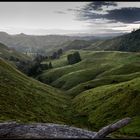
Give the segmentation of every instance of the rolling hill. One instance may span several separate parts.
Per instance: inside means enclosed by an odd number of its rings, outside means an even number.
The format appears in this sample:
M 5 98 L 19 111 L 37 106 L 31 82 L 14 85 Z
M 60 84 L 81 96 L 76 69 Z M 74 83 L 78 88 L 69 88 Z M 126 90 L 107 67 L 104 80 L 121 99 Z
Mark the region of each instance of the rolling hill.
M 62 47 L 65 51 L 73 49 L 78 50 L 86 50 L 103 51 L 117 51 L 132 52 L 136 52 L 140 51 L 140 40 L 139 42 L 140 34 L 140 29 L 139 29 L 135 31 L 130 32 L 132 33 L 125 34 L 115 37 L 107 37 L 109 38 L 101 37 L 97 37 L 90 40 L 82 40 L 82 38 L 78 40 L 78 39 L 67 41 L 62 44 L 61 45 L 61 49 Z
M 13 57 L 20 60 L 30 60 L 31 58 L 29 56 L 25 55 L 22 53 L 20 53 L 13 49 L 9 48 L 5 45 L 1 43 L 0 44 L 0 57 L 2 57 L 4 59 L 10 60 L 11 57 Z
M 91 36 L 75 36 L 57 35 L 27 35 L 22 33 L 20 34 L 12 35 L 8 34 L 5 32 L 0 32 L 0 42 L 4 43 L 4 44 L 10 48 L 14 48 L 15 49 L 19 52 L 25 53 L 27 52 L 31 53 L 35 53 L 37 52 L 43 54 L 49 54 L 60 48 L 61 48 L 67 44 L 69 45 L 69 42 L 76 40 L 82 40 L 84 43 L 84 40 L 88 42 L 88 40 L 97 40 L 98 38 L 99 37 Z
M 20 72 L 7 62 L 5 61 L 6 60 L 0 59 L 0 121 L 13 120 L 23 122 L 50 122 L 61 123 L 68 122 L 67 115 L 68 117 L 66 110 L 69 103 L 69 97 L 65 95 L 60 91 L 59 90 L 28 77 L 22 73 Z
M 77 96 L 73 99 L 73 108 L 75 109 L 77 116 L 75 117 L 80 118 L 81 125 L 83 121 L 86 125 L 88 125 L 92 130 L 97 129 L 98 129 L 109 123 L 112 123 L 113 121 L 127 116 L 132 118 L 132 123 L 129 125 L 123 128 L 119 131 L 120 134 L 134 136 L 140 136 L 140 115 L 139 111 L 140 105 L 139 99 L 140 101 L 140 88 L 139 90 L 140 84 L 140 77 L 132 79 L 126 82 L 122 82 L 117 84 L 113 84 L 101 86 L 83 92 Z
M 140 72 L 140 68 L 139 64 L 140 58 L 140 54 L 125 52 L 108 52 L 110 51 L 104 52 L 84 51 L 81 50 L 80 52 L 82 59 L 82 61 L 73 65 L 69 65 L 67 64 L 67 60 L 66 58 L 67 54 L 71 53 L 73 51 L 70 51 L 65 54 L 58 60 L 51 61 L 54 68 L 56 63 L 56 68 L 51 69 L 53 70 L 46 71 L 36 78 L 38 78 L 42 81 L 48 83 L 49 83 L 53 86 L 66 90 L 72 90 L 72 88 L 76 88 L 80 84 L 86 84 L 86 88 L 84 89 L 90 88 L 93 80 L 97 80 L 94 82 L 102 81 L 104 77 L 107 81 L 113 82 L 116 78 L 111 76 L 118 75 L 122 75 L 122 81 L 125 80 L 129 79 L 129 76 L 125 76 L 126 74 L 130 74 L 138 72 Z M 134 77 L 138 75 L 134 74 Z M 83 89 L 82 88 L 81 85 L 79 88 Z M 101 82 L 104 83 L 106 82 Z M 88 86 L 89 83 L 89 87 Z
M 133 52 L 140 52 L 140 39 L 139 41 L 140 35 L 140 29 L 137 30 L 125 35 L 121 35 L 121 36 L 110 39 L 98 41 L 95 42 L 91 45 L 85 48 L 86 49 L 90 50 L 94 50 L 101 51 L 99 50 L 110 51 L 118 51 Z
M 114 120 L 118 120 L 124 117 L 132 117 L 133 120 L 131 124 L 120 130 L 116 135 L 120 134 L 123 135 L 136 136 L 140 136 L 140 117 L 139 110 L 140 106 L 139 102 L 140 98 L 140 88 L 139 90 L 140 82 L 140 64 L 139 66 L 140 58 L 140 53 L 125 52 L 113 51 L 96 51 L 98 52 L 90 51 L 86 51 L 80 50 L 81 58 L 82 56 L 82 61 L 78 63 L 71 65 L 67 64 L 66 56 L 75 50 L 67 52 L 63 55 L 57 60 L 53 60 L 52 62 L 55 68 L 51 70 L 46 71 L 41 75 L 38 78 L 43 80 L 53 86 L 61 89 L 67 94 L 71 95 L 71 107 L 73 122 L 76 125 L 80 127 L 87 128 L 91 130 L 98 130 L 102 127 L 110 123 L 114 122 Z
M 19 57 L 21 59 L 27 59 L 14 51 L 1 44 L 0 49 L 1 49 L 0 70 L 0 121 L 10 120 L 14 120 L 22 122 L 45 122 L 62 123 L 76 126 L 92 130 L 98 130 L 102 127 L 125 117 L 132 117 L 132 123 L 115 133 L 117 134 L 135 136 L 140 136 L 140 115 L 139 111 L 140 105 L 140 65 L 139 38 L 140 30 L 138 30 L 129 34 L 106 40 L 99 40 L 92 44 L 88 41 L 78 40 L 74 40 L 63 42 L 64 48 L 69 51 L 64 52 L 59 59 L 55 59 L 51 61 L 54 68 L 48 70 L 44 70 L 42 74 L 37 76 L 36 79 L 48 84 L 44 84 L 21 73 L 4 59 L 8 59 L 11 55 Z M 67 55 L 76 51 L 77 48 L 83 60 L 73 65 L 68 65 L 67 59 Z M 54 44 L 55 48 L 51 47 L 51 51 L 57 48 Z M 41 63 L 47 63 L 51 60 L 47 60 Z M 24 34 L 19 35 L 27 39 Z

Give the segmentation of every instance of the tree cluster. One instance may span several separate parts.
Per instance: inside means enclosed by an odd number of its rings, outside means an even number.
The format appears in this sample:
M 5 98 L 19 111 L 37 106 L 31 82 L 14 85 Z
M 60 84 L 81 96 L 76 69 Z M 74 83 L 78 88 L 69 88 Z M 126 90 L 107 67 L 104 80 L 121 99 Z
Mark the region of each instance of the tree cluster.
M 60 49 L 56 52 L 55 52 L 50 56 L 45 56 L 38 53 L 37 54 L 33 61 L 20 60 L 17 58 L 13 56 L 10 56 L 9 60 L 11 61 L 15 61 L 14 62 L 19 70 L 28 75 L 29 76 L 36 76 L 42 73 L 43 70 L 47 70 L 53 68 L 52 64 L 51 62 L 47 63 L 43 64 L 45 63 L 41 63 L 45 60 L 50 59 L 56 59 L 60 57 L 61 54 L 62 56 L 63 51 L 64 50 Z
M 63 54 L 63 50 L 61 49 L 57 50 L 59 51 L 53 52 L 53 53 L 50 57 L 50 59 L 57 59 L 61 57 L 59 56 Z
M 17 62 L 16 63 L 17 68 L 21 71 L 29 76 L 37 76 L 37 75 L 42 73 L 43 70 L 47 70 L 53 68 L 52 64 L 50 61 L 49 64 L 45 63 L 46 64 L 42 64 L 42 61 L 44 61 L 44 57 L 43 57 L 40 55 L 39 55 L 32 61 L 23 61 L 21 60 Z
M 72 54 L 70 54 L 67 56 L 68 64 L 73 64 L 77 63 L 81 61 L 81 58 L 79 52 L 75 52 Z

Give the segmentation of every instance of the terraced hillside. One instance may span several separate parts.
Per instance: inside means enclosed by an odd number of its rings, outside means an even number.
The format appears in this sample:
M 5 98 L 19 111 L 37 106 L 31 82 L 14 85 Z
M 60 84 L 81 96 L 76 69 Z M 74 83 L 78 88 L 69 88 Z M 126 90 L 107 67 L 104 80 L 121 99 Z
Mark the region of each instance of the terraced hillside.
M 80 53 L 82 58 L 82 61 L 78 63 L 72 65 L 68 65 L 67 62 L 66 56 L 75 51 L 70 51 L 64 54 L 61 58 L 57 60 L 53 60 L 52 62 L 55 68 L 48 71 L 44 71 L 44 73 L 38 77 L 46 82 L 50 83 L 51 85 L 64 90 L 67 94 L 71 95 L 72 100 L 71 109 L 73 117 L 73 123 L 80 127 L 88 128 L 92 130 L 97 130 L 106 125 L 113 122 L 114 120 L 118 120 L 124 117 L 132 117 L 134 122 L 124 128 L 120 130 L 119 134 L 134 136 L 140 136 L 140 116 L 139 112 L 140 104 L 139 102 L 140 98 L 140 88 L 139 90 L 140 84 L 140 53 L 122 52 L 103 52 L 82 51 L 81 49 Z
M 24 122 L 50 122 L 61 123 L 68 122 L 67 116 L 68 116 L 66 111 L 69 103 L 69 97 L 65 95 L 60 91 L 54 88 L 44 84 L 40 82 L 26 76 L 10 65 L 9 63 L 2 59 L 0 59 L 0 121 L 13 120 Z

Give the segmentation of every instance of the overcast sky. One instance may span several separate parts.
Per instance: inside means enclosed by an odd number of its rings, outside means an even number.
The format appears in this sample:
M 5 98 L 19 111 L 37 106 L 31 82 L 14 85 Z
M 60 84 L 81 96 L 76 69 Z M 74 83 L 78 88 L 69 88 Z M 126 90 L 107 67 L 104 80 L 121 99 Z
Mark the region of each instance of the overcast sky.
M 130 32 L 134 28 L 140 28 L 140 2 L 0 2 L 0 31 L 4 31 L 11 34 L 16 34 L 20 33 L 41 35 L 50 34 L 63 34 L 84 33 L 96 35 L 107 34 Z

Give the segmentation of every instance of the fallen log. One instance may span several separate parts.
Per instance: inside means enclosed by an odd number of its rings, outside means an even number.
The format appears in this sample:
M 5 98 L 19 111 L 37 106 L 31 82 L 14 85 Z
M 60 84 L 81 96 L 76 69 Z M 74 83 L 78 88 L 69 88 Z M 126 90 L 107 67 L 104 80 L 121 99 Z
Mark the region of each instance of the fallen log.
M 101 129 L 98 132 L 94 132 L 83 129 L 78 128 L 69 126 L 67 125 L 62 125 L 50 123 L 38 123 L 26 124 L 22 124 L 14 122 L 10 122 L 0 123 L 0 138 L 20 138 L 24 139 L 29 138 L 66 138 L 90 138 L 94 139 L 103 138 L 107 136 L 109 134 L 121 128 L 131 122 L 131 119 L 129 118 L 125 118 L 113 124 L 111 124 Z
M 125 118 L 121 120 L 120 120 L 113 124 L 107 125 L 109 126 L 104 127 L 97 132 L 93 138 L 98 139 L 99 138 L 103 138 L 109 134 L 115 131 L 116 131 L 121 128 L 125 126 L 131 122 L 131 118 Z

